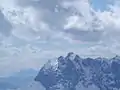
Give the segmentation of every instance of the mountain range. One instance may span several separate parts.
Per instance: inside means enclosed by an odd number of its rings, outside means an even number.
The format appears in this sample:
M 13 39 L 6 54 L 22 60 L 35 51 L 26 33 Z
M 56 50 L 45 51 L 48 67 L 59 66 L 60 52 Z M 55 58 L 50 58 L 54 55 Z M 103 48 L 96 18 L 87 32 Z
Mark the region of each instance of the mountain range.
M 48 61 L 40 70 L 38 74 L 35 78 L 35 82 L 36 81 L 43 85 L 46 89 L 47 90 L 119 90 L 120 88 L 120 57 L 118 56 L 116 56 L 110 59 L 106 58 L 100 58 L 102 57 L 96 58 L 82 58 L 78 55 L 77 55 L 72 52 L 69 52 L 66 57 L 62 56 L 59 57 L 55 60 L 48 60 Z
M 22 70 L 17 72 L 12 75 L 8 77 L 0 77 L 0 90 L 120 90 L 120 56 L 116 56 L 112 58 L 108 59 L 109 58 L 100 58 L 102 57 L 94 58 L 82 58 L 78 55 L 73 53 L 72 51 L 65 56 L 61 56 L 55 59 L 49 60 L 40 68 L 40 71 L 37 71 L 33 69 Z

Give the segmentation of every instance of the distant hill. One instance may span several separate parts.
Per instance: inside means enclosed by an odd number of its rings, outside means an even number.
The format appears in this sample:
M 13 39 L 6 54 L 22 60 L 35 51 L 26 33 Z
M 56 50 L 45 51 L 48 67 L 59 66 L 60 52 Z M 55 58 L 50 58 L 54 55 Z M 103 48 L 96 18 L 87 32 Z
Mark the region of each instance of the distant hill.
M 0 80 L 0 90 L 6 90 L 13 89 L 24 88 L 28 86 L 30 86 L 28 85 L 34 81 L 34 77 L 35 77 L 38 71 L 36 71 L 32 69 L 27 69 L 29 70 L 22 70 L 18 72 L 17 72 L 12 75 L 8 77 L 1 77 Z

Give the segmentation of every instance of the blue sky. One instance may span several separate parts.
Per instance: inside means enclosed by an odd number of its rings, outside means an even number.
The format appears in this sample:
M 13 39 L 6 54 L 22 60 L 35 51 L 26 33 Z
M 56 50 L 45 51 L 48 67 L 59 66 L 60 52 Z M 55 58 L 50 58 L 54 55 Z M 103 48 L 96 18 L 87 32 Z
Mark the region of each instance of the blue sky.
M 117 1 L 119 0 L 98 0 L 100 1 L 96 0 L 90 0 L 91 3 L 93 8 L 96 10 L 99 10 L 103 12 L 104 11 L 105 11 L 109 9 L 109 5 L 112 5 Z
M 109 4 L 109 0 L 98 0 L 100 1 L 96 0 L 92 0 L 91 2 L 93 6 L 94 9 L 104 11 L 106 8 L 107 10 L 107 5 Z
M 120 20 L 120 0 L 91 0 L 93 1 L 87 0 L 1 0 L 0 3 L 0 72 L 0 76 L 5 76 L 17 71 L 31 68 L 39 70 L 40 67 L 49 59 L 57 57 L 61 55 L 66 55 L 67 53 L 72 51 L 81 56 L 94 57 L 100 56 L 105 57 L 112 57 L 116 55 L 116 54 L 120 54 L 119 48 L 120 42 L 119 43 L 120 37 L 120 24 L 119 26 Z

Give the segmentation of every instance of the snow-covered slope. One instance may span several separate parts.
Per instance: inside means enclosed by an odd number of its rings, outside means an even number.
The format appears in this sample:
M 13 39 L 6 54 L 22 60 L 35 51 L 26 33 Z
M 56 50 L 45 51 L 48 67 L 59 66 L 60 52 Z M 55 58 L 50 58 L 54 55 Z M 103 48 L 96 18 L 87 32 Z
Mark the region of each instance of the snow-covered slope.
M 119 90 L 120 86 L 120 60 L 119 56 L 117 56 L 111 59 L 101 58 L 91 59 L 93 58 L 84 58 L 86 59 L 81 58 L 77 55 L 73 54 L 75 53 L 70 52 L 66 57 L 60 56 L 57 60 L 53 61 L 48 61 L 40 70 L 40 71 L 34 80 L 40 82 L 46 89 L 47 90 Z

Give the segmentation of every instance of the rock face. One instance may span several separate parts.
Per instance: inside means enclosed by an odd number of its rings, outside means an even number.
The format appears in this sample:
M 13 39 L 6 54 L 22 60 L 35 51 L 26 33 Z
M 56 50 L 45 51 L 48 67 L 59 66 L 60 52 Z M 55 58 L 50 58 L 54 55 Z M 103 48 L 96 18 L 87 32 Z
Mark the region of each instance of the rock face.
M 46 89 L 47 90 L 84 90 L 82 89 L 84 88 L 82 87 L 87 88 L 90 90 L 89 88 L 93 87 L 92 88 L 92 90 L 119 90 L 120 86 L 120 60 L 119 56 L 117 56 L 111 59 L 101 58 L 91 59 L 93 58 L 84 58 L 86 59 L 81 58 L 77 55 L 71 52 L 72 53 L 67 53 L 69 54 L 65 57 L 61 56 L 56 60 L 52 61 L 48 61 L 40 70 L 40 71 L 34 80 L 40 82 Z M 97 88 L 98 89 L 93 89 L 93 88 Z M 84 89 L 85 90 L 87 89 Z

